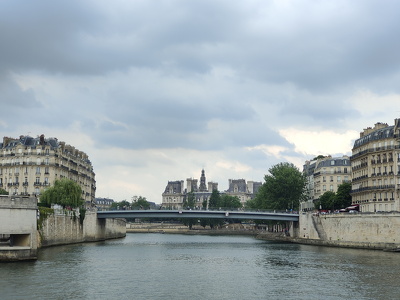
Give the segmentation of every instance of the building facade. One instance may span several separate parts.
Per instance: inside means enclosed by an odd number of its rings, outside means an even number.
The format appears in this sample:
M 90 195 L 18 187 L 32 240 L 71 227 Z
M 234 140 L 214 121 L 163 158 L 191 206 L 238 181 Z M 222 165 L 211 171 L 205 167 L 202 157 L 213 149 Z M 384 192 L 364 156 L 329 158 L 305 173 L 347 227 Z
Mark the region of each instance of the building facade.
M 400 187 L 400 119 L 394 119 L 394 125 L 390 126 L 385 123 L 376 123 L 373 128 L 369 127 L 363 130 L 360 134 L 360 138 L 355 141 L 352 151 L 351 161 L 352 169 L 352 198 L 353 204 L 359 204 L 360 210 L 364 212 L 393 211 L 400 211 L 399 191 Z
M 203 203 L 209 203 L 213 190 L 218 190 L 218 183 L 212 182 L 208 182 L 206 185 L 206 178 L 204 168 L 201 172 L 200 181 L 200 185 L 198 179 L 188 178 L 186 181 L 186 189 L 184 186 L 184 181 L 169 181 L 162 195 L 162 208 L 171 209 L 180 209 L 184 208 L 183 205 L 187 198 L 188 193 L 193 193 L 195 200 L 195 208 L 200 210 L 203 206 Z M 263 183 L 251 181 L 247 182 L 243 179 L 229 179 L 229 189 L 219 194 L 227 194 L 231 196 L 237 196 L 240 200 L 243 206 L 245 205 L 246 201 L 252 199 L 258 191 L 259 188 Z
M 301 210 L 306 211 L 313 210 L 316 202 L 325 192 L 330 191 L 336 193 L 340 185 L 345 182 L 351 182 L 352 177 L 350 160 L 349 156 L 337 157 L 326 156 L 312 161 L 307 161 L 303 167 L 303 172 L 307 178 L 307 201 L 301 203 Z
M 67 178 L 73 180 L 81 186 L 82 190 L 82 199 L 84 199 L 86 206 L 93 206 L 95 202 L 95 193 L 96 187 L 95 174 L 91 163 L 87 154 L 54 138 L 46 138 L 43 134 L 39 137 L 35 138 L 28 136 L 21 136 L 18 138 L 12 138 L 4 137 L 2 143 L 0 143 L 0 188 L 4 189 L 11 195 L 17 195 L 28 196 L 32 195 L 40 197 L 41 192 L 46 188 L 51 186 L 58 179 Z
M 247 184 L 245 179 L 229 179 L 229 188 L 224 193 L 231 196 L 235 196 L 239 198 L 242 205 L 245 206 L 246 202 L 249 200 L 253 199 L 262 184 L 261 182 L 248 181 Z
M 114 200 L 113 199 L 105 198 L 95 198 L 95 205 L 97 209 L 98 210 L 102 211 L 103 210 L 109 210 L 114 202 Z

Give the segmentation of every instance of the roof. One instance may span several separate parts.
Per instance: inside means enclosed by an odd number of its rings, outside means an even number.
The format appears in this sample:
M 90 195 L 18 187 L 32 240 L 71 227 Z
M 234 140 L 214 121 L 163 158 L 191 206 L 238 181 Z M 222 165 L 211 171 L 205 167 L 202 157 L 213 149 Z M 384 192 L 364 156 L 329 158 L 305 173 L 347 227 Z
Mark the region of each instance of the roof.
M 5 149 L 9 148 L 13 148 L 19 145 L 28 146 L 33 148 L 40 145 L 40 146 L 44 146 L 48 145 L 52 147 L 53 148 L 58 148 L 59 146 L 58 140 L 55 138 L 44 138 L 44 135 L 42 135 L 35 138 L 34 138 L 30 136 L 22 136 L 21 135 L 19 139 L 8 138 L 4 138 L 2 143 L 0 143 L 0 148 L 4 148 Z
M 354 148 L 356 148 L 372 141 L 390 138 L 394 138 L 394 125 L 392 126 L 386 126 L 388 127 L 378 129 L 354 141 Z
M 340 157 L 338 158 L 327 158 L 321 161 L 317 162 L 317 164 L 316 168 L 328 167 L 337 166 L 350 166 L 350 158 L 348 157 Z

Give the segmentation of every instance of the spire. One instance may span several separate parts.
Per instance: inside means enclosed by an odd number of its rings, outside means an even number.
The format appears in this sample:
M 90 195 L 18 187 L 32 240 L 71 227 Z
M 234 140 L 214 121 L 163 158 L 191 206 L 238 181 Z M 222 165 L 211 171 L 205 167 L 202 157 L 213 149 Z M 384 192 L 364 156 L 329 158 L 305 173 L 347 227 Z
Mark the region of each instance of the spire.
M 203 168 L 202 170 L 200 180 L 200 184 L 199 191 L 202 192 L 207 191 L 206 181 L 205 172 Z

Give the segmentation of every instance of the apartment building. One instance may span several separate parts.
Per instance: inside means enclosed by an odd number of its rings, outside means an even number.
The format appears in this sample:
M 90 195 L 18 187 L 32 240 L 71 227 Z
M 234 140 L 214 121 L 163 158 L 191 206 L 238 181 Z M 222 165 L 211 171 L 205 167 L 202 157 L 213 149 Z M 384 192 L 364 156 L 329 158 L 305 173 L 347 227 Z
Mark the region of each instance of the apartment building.
M 21 136 L 17 138 L 4 137 L 2 143 L 0 143 L 0 188 L 8 191 L 10 195 L 34 195 L 40 197 L 41 192 L 46 188 L 52 185 L 57 179 L 66 178 L 70 179 L 78 183 L 82 189 L 82 199 L 84 199 L 86 206 L 90 207 L 94 205 L 96 185 L 95 176 L 91 162 L 87 154 L 75 148 L 60 141 L 56 138 L 46 138 L 42 135 L 35 138 L 28 136 Z
M 336 157 L 327 156 L 316 159 L 312 161 L 307 161 L 303 167 L 303 172 L 307 178 L 307 201 L 301 203 L 301 210 L 305 211 L 314 210 L 314 204 L 326 191 L 337 192 L 338 188 L 342 183 L 351 181 L 351 168 L 350 159 L 348 156 Z
M 352 198 L 353 204 L 359 204 L 360 210 L 364 212 L 391 211 L 400 211 L 399 197 L 400 177 L 400 130 L 399 126 L 400 119 L 394 119 L 394 125 L 390 126 L 385 123 L 376 123 L 373 128 L 369 127 L 363 130 L 360 134 L 360 138 L 355 141 L 352 151 L 351 161 L 352 171 Z

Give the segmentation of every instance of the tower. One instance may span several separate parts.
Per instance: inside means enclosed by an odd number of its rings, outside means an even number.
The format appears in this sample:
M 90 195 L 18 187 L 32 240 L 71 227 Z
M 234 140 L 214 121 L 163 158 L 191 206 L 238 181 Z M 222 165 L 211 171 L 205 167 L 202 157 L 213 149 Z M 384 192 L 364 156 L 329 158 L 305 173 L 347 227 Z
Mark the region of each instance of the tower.
M 202 169 L 200 180 L 200 184 L 199 191 L 202 192 L 208 191 L 206 184 L 206 180 L 205 173 L 204 169 Z

